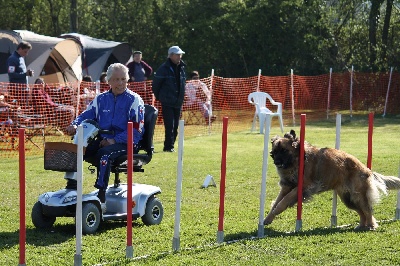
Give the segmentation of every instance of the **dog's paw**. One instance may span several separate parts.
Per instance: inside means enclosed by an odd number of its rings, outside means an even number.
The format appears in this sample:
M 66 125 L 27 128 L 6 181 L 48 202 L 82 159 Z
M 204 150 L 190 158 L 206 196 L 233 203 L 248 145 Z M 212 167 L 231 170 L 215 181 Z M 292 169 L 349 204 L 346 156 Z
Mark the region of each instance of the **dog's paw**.
M 273 219 L 268 217 L 268 215 L 264 220 L 263 224 L 266 225 L 267 225 L 271 224 Z
M 376 224 L 372 225 L 359 225 L 353 229 L 357 232 L 373 231 L 375 231 L 378 227 L 378 225 Z

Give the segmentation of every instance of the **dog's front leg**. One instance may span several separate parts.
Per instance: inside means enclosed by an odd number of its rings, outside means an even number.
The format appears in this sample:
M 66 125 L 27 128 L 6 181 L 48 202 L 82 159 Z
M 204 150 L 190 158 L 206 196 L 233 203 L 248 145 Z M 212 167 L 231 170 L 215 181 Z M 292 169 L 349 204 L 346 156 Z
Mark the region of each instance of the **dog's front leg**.
M 274 218 L 285 210 L 289 207 L 294 205 L 297 201 L 297 187 L 293 188 L 293 189 L 286 187 L 286 190 L 282 189 L 271 209 L 271 210 L 267 216 L 264 220 L 264 225 L 268 225 L 271 224 Z

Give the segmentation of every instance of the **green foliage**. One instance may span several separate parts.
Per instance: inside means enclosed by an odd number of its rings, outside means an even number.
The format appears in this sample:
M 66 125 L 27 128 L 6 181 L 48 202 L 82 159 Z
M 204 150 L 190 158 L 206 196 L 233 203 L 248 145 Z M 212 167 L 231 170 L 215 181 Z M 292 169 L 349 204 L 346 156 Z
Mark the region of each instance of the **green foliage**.
M 339 72 L 348 69 L 353 65 L 360 71 L 387 71 L 389 67 L 399 65 L 400 54 L 399 41 L 400 2 L 396 0 L 390 1 L 377 0 L 373 1 L 352 0 L 338 1 L 308 0 L 261 1 L 249 0 L 212 1 L 189 0 L 169 1 L 153 0 L 132 1 L 110 0 L 77 0 L 78 12 L 78 32 L 97 38 L 131 43 L 135 50 L 143 50 L 145 60 L 156 69 L 165 59 L 168 47 L 172 45 L 180 45 L 186 53 L 184 59 L 188 65 L 189 71 L 197 69 L 202 73 L 209 73 L 214 68 L 217 75 L 227 77 L 240 77 L 256 75 L 260 68 L 265 75 L 287 75 L 292 68 L 299 75 L 314 75 L 328 72 L 330 67 Z M 71 31 L 70 21 L 71 1 L 61 0 L 22 0 L 17 2 L 0 0 L 3 13 L 13 15 L 0 18 L 0 29 L 27 29 L 43 35 L 56 36 Z
M 83 236 L 82 256 L 84 265 L 301 265 L 400 265 L 399 221 L 392 220 L 396 206 L 396 191 L 390 191 L 373 210 L 380 226 L 375 232 L 356 232 L 352 229 L 357 225 L 358 217 L 356 213 L 346 208 L 339 200 L 337 214 L 339 228 L 330 228 L 332 193 L 328 192 L 315 196 L 314 200 L 303 205 L 302 228 L 301 232 L 294 232 L 296 220 L 296 207 L 287 210 L 278 216 L 272 224 L 264 229 L 265 237 L 257 238 L 259 214 L 264 135 L 247 131 L 228 134 L 224 232 L 224 244 L 217 244 L 221 158 L 221 136 L 217 134 L 201 137 L 185 138 L 184 146 L 180 236 L 180 252 L 172 252 L 172 240 L 174 233 L 176 182 L 178 153 L 162 153 L 162 142 L 155 143 L 156 152 L 151 163 L 145 166 L 145 173 L 134 173 L 133 178 L 135 182 L 161 186 L 162 192 L 159 197 L 163 203 L 165 211 L 164 219 L 159 226 L 145 226 L 140 220 L 133 223 L 133 237 L 134 259 L 125 259 L 126 237 L 126 223 L 116 221 L 102 223 L 96 234 Z M 26 232 L 26 265 L 72 265 L 75 251 L 75 227 L 73 218 L 57 218 L 54 228 L 47 230 L 36 229 L 30 219 L 31 210 L 39 194 L 65 187 L 62 173 L 43 170 L 43 157 L 27 157 L 26 164 Z M 3 159 L 0 175 L 0 186 L 4 188 L 0 196 L 0 265 L 14 265 L 18 264 L 19 204 L 18 163 L 16 159 Z M 375 117 L 374 125 L 372 169 L 387 175 L 397 175 L 400 158 L 398 136 L 399 118 L 387 118 Z M 340 149 L 352 154 L 366 164 L 367 159 L 368 115 L 348 117 L 343 114 Z M 318 122 L 307 122 L 306 140 L 319 147 L 335 147 L 335 120 L 325 120 Z M 265 213 L 269 212 L 269 207 L 279 191 L 277 173 L 272 161 L 268 159 L 267 186 Z M 85 193 L 92 190 L 95 177 L 89 174 L 85 166 L 83 186 Z M 211 174 L 217 183 L 217 187 L 200 188 L 207 174 Z M 272 127 L 270 136 L 281 135 L 278 127 Z M 299 126 L 292 129 L 299 133 Z

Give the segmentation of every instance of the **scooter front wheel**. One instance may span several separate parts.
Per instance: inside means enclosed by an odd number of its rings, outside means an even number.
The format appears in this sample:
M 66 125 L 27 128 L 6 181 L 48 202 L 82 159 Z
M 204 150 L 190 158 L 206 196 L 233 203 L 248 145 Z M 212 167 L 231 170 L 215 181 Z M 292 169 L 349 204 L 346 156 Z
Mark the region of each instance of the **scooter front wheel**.
M 43 208 L 42 203 L 40 203 L 39 201 L 35 203 L 32 209 L 31 218 L 33 223 L 36 228 L 40 228 L 42 229 L 47 228 L 51 228 L 56 220 L 56 217 L 52 216 L 47 216 L 43 214 Z
M 153 196 L 148 199 L 146 206 L 145 213 L 141 218 L 142 218 L 142 222 L 146 225 L 156 225 L 160 224 L 163 218 L 164 211 L 163 206 L 160 200 Z
M 93 203 L 84 203 L 82 209 L 82 233 L 85 234 L 92 234 L 96 232 L 100 224 L 101 218 L 99 208 Z

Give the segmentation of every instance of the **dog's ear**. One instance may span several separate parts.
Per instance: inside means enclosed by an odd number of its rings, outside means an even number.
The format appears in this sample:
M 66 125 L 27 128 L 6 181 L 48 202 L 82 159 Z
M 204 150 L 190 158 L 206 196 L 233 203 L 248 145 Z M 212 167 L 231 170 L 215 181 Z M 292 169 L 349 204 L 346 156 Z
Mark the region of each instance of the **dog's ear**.
M 284 137 L 291 140 L 295 140 L 296 138 L 296 134 L 294 130 L 292 129 L 289 133 L 285 133 Z
M 271 143 L 273 143 L 280 138 L 277 134 L 276 136 L 271 139 Z

